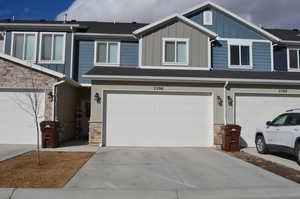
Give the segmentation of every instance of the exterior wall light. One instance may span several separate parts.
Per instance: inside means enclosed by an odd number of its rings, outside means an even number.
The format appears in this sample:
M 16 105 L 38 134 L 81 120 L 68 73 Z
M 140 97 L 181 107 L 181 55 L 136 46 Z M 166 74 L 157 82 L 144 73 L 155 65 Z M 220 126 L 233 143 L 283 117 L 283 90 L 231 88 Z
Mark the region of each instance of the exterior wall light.
M 220 107 L 221 106 L 223 105 L 223 101 L 221 97 L 219 96 L 217 96 L 217 100 Z
M 55 97 L 52 91 L 48 92 L 47 96 L 48 94 L 48 100 L 49 98 L 50 102 L 53 102 L 54 101 L 54 97 Z
M 233 106 L 233 100 L 231 96 L 227 96 L 228 101 L 228 105 L 231 106 Z
M 101 103 L 101 98 L 99 94 L 100 93 L 96 93 L 94 96 L 94 100 L 99 104 Z

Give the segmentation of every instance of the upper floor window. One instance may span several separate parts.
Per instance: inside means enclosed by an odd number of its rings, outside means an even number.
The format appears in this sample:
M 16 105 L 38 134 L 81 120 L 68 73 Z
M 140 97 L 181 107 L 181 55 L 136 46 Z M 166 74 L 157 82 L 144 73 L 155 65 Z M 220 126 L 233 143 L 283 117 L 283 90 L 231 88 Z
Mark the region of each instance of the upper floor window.
M 40 51 L 39 62 L 42 63 L 49 63 L 62 64 L 64 63 L 65 45 L 65 33 L 45 33 L 45 32 L 40 34 Z
M 166 65 L 188 65 L 189 60 L 189 41 L 188 39 L 168 38 L 164 38 L 163 41 L 163 64 Z
M 289 70 L 300 70 L 300 49 L 288 49 L 288 66 Z
M 120 42 L 102 41 L 96 41 L 95 44 L 95 65 L 102 65 L 114 66 L 118 66 L 120 63 Z
M 36 56 L 36 42 L 37 34 L 35 33 L 31 33 L 13 32 L 12 35 L 12 42 L 11 55 L 20 59 L 28 61 L 34 61 Z
M 234 68 L 252 68 L 252 47 L 251 43 L 245 42 L 246 43 L 240 42 L 242 43 L 234 42 L 230 43 L 229 41 L 229 48 L 228 46 L 229 56 L 229 67 Z
M 206 25 L 213 25 L 213 12 L 210 10 L 206 10 L 208 11 L 204 11 L 203 16 L 203 24 Z

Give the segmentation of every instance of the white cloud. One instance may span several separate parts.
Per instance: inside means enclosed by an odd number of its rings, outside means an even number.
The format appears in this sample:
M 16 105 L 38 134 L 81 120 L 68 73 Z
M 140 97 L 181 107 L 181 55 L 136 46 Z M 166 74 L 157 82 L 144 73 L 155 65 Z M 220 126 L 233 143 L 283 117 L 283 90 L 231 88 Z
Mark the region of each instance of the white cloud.
M 62 20 L 65 12 L 68 12 L 68 19 L 83 20 L 106 21 L 129 22 L 144 22 L 149 23 L 174 13 L 180 13 L 186 9 L 204 2 L 206 0 L 75 0 L 66 11 L 60 13 L 57 17 L 58 20 Z M 262 24 L 271 27 L 300 27 L 300 20 L 296 20 L 300 18 L 300 13 L 298 9 L 300 6 L 300 0 L 290 0 L 287 4 L 287 0 L 212 0 L 216 3 L 257 24 Z

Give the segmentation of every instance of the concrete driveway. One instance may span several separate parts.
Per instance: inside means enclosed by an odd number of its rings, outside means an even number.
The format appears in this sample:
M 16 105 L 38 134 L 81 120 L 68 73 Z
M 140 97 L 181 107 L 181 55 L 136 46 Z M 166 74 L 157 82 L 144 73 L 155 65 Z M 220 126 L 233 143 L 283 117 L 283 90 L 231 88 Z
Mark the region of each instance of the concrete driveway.
M 177 198 L 281 198 L 296 198 L 300 196 L 300 192 L 299 185 L 286 179 L 272 174 L 259 168 L 212 149 L 182 148 L 104 148 L 99 151 L 71 180 L 65 187 L 65 191 L 76 190 L 80 190 L 84 191 L 91 190 L 101 193 L 119 193 L 120 197 L 131 191 L 144 192 L 143 196 L 148 192 L 156 192 L 168 193 Z
M 34 149 L 34 146 L 32 145 L 22 145 L 4 144 L 0 144 L 0 161 L 2 161 L 16 156 L 32 150 Z

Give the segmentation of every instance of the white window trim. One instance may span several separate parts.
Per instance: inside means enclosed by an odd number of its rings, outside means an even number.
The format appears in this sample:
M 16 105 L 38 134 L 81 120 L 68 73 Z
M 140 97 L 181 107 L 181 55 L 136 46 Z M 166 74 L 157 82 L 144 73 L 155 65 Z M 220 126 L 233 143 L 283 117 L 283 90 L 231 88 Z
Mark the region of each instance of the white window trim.
M 95 40 L 94 47 L 94 65 L 97 66 L 116 66 L 116 67 L 120 66 L 120 46 L 121 42 L 117 41 L 109 41 L 101 40 L 97 40 L 96 42 Z M 118 44 L 118 50 L 117 59 L 117 63 L 109 63 L 107 62 L 108 60 L 108 44 L 110 43 L 114 43 Z M 106 62 L 103 63 L 99 62 L 97 62 L 97 44 L 99 43 L 105 43 L 106 45 Z
M 163 47 L 162 52 L 163 54 L 162 59 L 162 64 L 166 66 L 188 66 L 189 64 L 189 39 L 187 38 L 163 38 Z M 186 62 L 184 63 L 178 63 L 176 62 L 177 58 L 177 46 L 175 43 L 175 62 L 165 62 L 165 45 L 167 41 L 176 42 L 174 43 L 181 42 L 186 42 Z
M 299 58 L 300 59 L 299 55 L 300 51 L 300 48 L 287 48 L 287 59 L 288 71 L 295 72 L 300 72 L 300 62 Z M 297 69 L 293 68 L 290 67 L 290 50 L 297 50 L 297 57 L 298 63 L 298 67 Z
M 38 33 L 36 32 L 12 32 L 11 46 L 10 53 L 11 56 L 14 57 L 13 55 L 14 43 L 15 34 L 23 34 L 24 36 L 23 47 L 23 51 L 22 60 L 29 62 L 34 62 L 36 61 L 37 47 L 37 37 Z M 34 35 L 35 37 L 34 51 L 34 55 L 33 60 L 27 60 L 23 59 L 25 58 L 25 36 L 26 34 L 30 35 Z M 6 34 L 5 36 L 5 41 L 6 39 Z M 4 45 L 4 49 L 5 51 L 5 47 Z
M 66 43 L 66 33 L 64 32 L 42 32 L 40 33 L 39 44 L 39 58 L 38 62 L 41 64 L 63 64 L 65 63 L 65 59 Z M 41 59 L 42 55 L 42 39 L 44 34 L 48 35 L 52 35 L 52 43 L 51 56 L 51 60 L 43 60 Z M 62 60 L 60 61 L 54 61 L 53 58 L 53 51 L 54 35 L 63 35 L 63 45 L 62 56 Z
M 228 67 L 232 69 L 253 69 L 253 54 L 252 50 L 253 42 L 250 40 L 228 40 Z M 241 65 L 241 46 L 249 46 L 250 65 Z M 231 65 L 231 51 L 230 47 L 233 46 L 239 46 L 239 51 L 240 56 L 239 59 L 240 65 Z
M 212 10 L 207 10 L 203 12 L 203 25 L 213 25 L 213 14 Z M 210 18 L 211 21 L 208 23 L 206 23 L 205 17 L 207 13 L 210 13 L 211 20 Z

